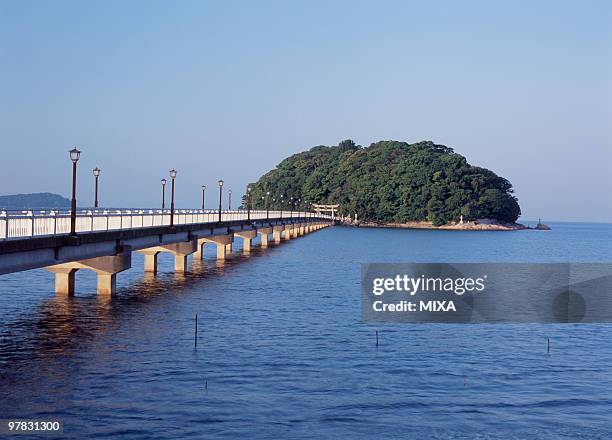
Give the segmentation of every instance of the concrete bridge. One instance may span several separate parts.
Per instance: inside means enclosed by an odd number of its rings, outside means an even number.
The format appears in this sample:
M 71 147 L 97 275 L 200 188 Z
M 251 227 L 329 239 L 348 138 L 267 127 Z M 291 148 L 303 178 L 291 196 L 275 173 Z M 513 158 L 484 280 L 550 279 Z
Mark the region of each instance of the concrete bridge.
M 115 291 L 116 275 L 131 267 L 132 252 L 137 251 L 144 255 L 144 271 L 155 273 L 157 269 L 157 255 L 166 251 L 174 256 L 174 272 L 183 273 L 188 269 L 187 257 L 192 254 L 201 260 L 203 245 L 208 244 L 216 246 L 216 259 L 224 259 L 232 250 L 232 244 L 236 238 L 243 241 L 243 252 L 248 253 L 251 249 L 253 239 L 259 234 L 262 247 L 267 247 L 271 240 L 276 243 L 298 237 L 330 225 L 332 221 L 330 216 L 307 212 L 249 211 L 225 211 L 197 210 L 174 210 L 172 226 L 170 210 L 88 210 L 78 212 L 76 216 L 76 236 L 70 235 L 70 212 L 53 211 L 38 211 L 0 212 L 0 275 L 42 267 L 55 274 L 55 293 L 73 295 L 75 290 L 75 273 L 82 269 L 94 271 L 97 275 L 97 293 L 103 295 L 110 295 Z

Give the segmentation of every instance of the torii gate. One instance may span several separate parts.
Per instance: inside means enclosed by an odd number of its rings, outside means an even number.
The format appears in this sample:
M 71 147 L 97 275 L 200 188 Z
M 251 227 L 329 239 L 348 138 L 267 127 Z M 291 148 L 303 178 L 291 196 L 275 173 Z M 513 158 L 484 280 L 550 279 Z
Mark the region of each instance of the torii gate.
M 312 206 L 316 213 L 319 214 L 325 214 L 330 213 L 330 214 L 335 221 L 335 215 L 338 210 L 339 206 L 339 204 L 330 205 L 314 204 Z

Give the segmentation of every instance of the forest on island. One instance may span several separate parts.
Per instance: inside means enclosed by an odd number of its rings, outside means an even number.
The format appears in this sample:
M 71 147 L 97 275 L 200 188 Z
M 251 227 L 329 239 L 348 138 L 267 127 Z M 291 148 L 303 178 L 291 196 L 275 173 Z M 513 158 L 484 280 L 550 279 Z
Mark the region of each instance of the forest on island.
M 426 141 L 411 144 L 397 141 L 380 141 L 363 148 L 350 140 L 345 140 L 334 146 L 318 146 L 286 158 L 276 167 L 251 185 L 251 204 L 253 209 L 279 209 L 283 199 L 284 209 L 290 209 L 289 204 L 293 203 L 296 209 L 304 209 L 309 203 L 330 204 L 339 204 L 342 215 L 356 216 L 361 220 L 381 222 L 431 221 L 436 226 L 458 221 L 461 215 L 466 221 L 485 218 L 507 223 L 515 222 L 520 215 L 521 211 L 510 182 L 487 169 L 469 164 L 464 156 L 457 153 L 451 148 Z

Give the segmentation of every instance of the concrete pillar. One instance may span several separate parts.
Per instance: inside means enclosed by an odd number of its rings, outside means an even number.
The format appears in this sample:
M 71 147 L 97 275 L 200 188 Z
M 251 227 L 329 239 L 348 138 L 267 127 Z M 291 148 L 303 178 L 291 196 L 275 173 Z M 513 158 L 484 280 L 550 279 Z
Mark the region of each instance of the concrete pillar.
M 255 230 L 242 230 L 244 231 L 235 232 L 234 235 L 239 237 L 243 239 L 243 252 L 246 253 L 250 252 L 252 243 L 252 239 L 256 237 L 257 235 L 257 231 Z
M 196 260 L 202 260 L 203 258 L 203 244 L 198 243 L 196 252 L 193 255 L 194 262 Z
M 166 252 L 171 253 L 174 257 L 174 267 L 175 273 L 184 273 L 187 269 L 187 257 L 196 251 L 198 245 L 197 240 L 191 240 L 186 242 L 181 242 L 158 246 L 140 250 L 139 252 L 145 255 L 145 272 L 151 272 L 156 273 L 157 269 L 157 255 L 161 252 Z
M 45 268 L 50 272 L 55 274 L 55 293 L 62 295 L 74 295 L 75 289 L 75 275 L 78 270 L 77 268 L 53 267 Z
M 187 268 L 187 256 L 189 255 L 181 254 L 175 254 L 174 257 L 174 272 L 177 273 L 185 273 Z
M 116 291 L 116 273 L 97 273 L 97 293 L 100 295 L 110 295 Z
M 232 244 L 231 242 L 225 245 L 226 249 L 226 253 L 229 254 L 233 253 L 232 252 Z
M 157 273 L 157 264 L 158 256 L 159 252 L 155 251 L 148 252 L 146 251 L 138 251 L 144 255 L 144 272 L 147 273 L 153 273 L 153 274 Z
M 256 231 L 260 235 L 261 243 L 261 247 L 265 249 L 268 245 L 269 235 L 272 231 L 272 228 L 268 227 L 263 227 L 265 228 L 260 228 Z
M 217 251 L 216 256 L 218 260 L 224 260 L 226 257 L 226 245 L 217 245 L 216 249 Z
M 233 236 L 230 234 L 224 234 L 222 235 L 214 235 L 202 237 L 197 237 L 197 243 L 199 247 L 206 243 L 212 243 L 216 245 L 216 252 L 217 260 L 225 260 L 228 249 L 231 253 L 231 244 Z
M 285 225 L 284 228 L 284 233 L 283 238 L 286 240 L 290 240 L 292 237 L 293 225 Z
M 294 238 L 298 238 L 300 235 L 300 229 L 301 225 L 300 224 L 296 224 L 294 225 L 293 226 L 293 236 Z
M 281 234 L 283 230 L 283 226 L 275 226 L 274 225 L 272 235 L 273 233 L 273 241 L 278 244 L 279 243 L 281 242 Z
M 75 288 L 75 271 L 82 269 L 93 270 L 97 275 L 97 293 L 100 295 L 109 295 L 115 292 L 116 284 L 116 274 L 131 267 L 131 249 L 126 248 L 116 255 L 104 256 L 51 266 L 45 269 L 56 274 L 55 287 L 56 293 L 73 295 Z

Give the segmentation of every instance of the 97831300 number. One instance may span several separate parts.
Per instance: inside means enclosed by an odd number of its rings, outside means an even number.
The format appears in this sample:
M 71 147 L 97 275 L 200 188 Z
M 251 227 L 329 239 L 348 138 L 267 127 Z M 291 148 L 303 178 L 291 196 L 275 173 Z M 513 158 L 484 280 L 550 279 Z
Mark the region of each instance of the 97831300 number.
M 32 433 L 42 433 L 46 432 L 53 433 L 62 432 L 63 426 L 62 422 L 57 420 L 30 420 L 8 419 L 0 420 L 0 434 L 9 434 Z

